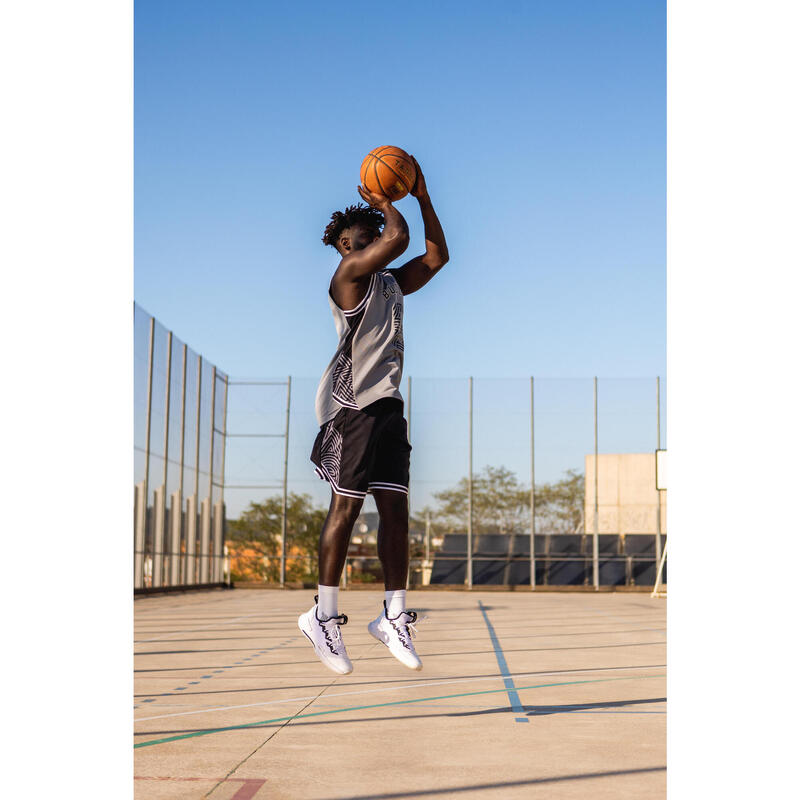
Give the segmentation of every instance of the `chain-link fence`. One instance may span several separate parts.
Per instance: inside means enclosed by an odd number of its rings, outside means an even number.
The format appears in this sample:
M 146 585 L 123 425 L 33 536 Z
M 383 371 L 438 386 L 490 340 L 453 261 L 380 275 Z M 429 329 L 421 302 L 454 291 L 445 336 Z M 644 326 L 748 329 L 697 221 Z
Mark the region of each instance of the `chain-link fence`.
M 412 453 L 409 495 L 411 566 L 409 583 L 420 586 L 653 586 L 666 542 L 666 490 L 657 487 L 656 454 L 665 443 L 664 382 L 659 379 L 545 379 L 425 379 L 408 377 L 403 386 Z M 330 487 L 315 475 L 309 457 L 318 428 L 313 407 L 318 378 L 228 378 L 135 304 L 134 537 L 134 588 L 140 591 L 237 581 L 296 585 L 317 582 L 316 544 L 330 498 Z M 378 514 L 369 494 L 351 539 L 343 582 L 352 585 L 383 582 L 377 552 Z
M 191 349 L 135 303 L 134 318 L 134 589 L 140 591 L 164 587 L 220 584 L 228 579 L 224 551 L 225 513 L 223 490 L 227 376 Z
M 652 587 L 666 538 L 666 491 L 656 489 L 656 453 L 665 443 L 664 382 L 659 379 L 434 379 L 406 378 L 403 389 L 412 450 L 410 500 L 411 585 Z M 228 439 L 225 483 L 230 522 L 228 530 L 234 582 L 315 583 L 316 553 L 318 535 L 330 497 L 330 487 L 316 476 L 308 457 L 318 428 L 313 409 L 318 378 L 284 378 L 229 382 L 229 429 L 240 437 Z M 345 585 L 380 584 L 383 576 L 377 554 L 378 514 L 369 494 L 352 535 L 343 581 Z

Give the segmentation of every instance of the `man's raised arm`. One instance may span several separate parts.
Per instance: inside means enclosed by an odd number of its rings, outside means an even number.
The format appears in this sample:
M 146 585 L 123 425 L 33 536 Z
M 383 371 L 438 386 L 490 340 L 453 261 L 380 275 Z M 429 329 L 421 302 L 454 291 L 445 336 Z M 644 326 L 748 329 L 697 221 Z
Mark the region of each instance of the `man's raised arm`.
M 417 171 L 417 179 L 411 194 L 418 199 L 423 220 L 426 245 L 426 252 L 422 255 L 418 256 L 399 268 L 391 271 L 396 279 L 404 295 L 417 291 L 429 281 L 449 259 L 448 249 L 443 231 L 430 199 L 423 174 L 419 165 L 414 158 Z
M 407 249 L 409 242 L 409 233 L 408 226 L 404 218 L 387 197 L 371 192 L 364 187 L 359 186 L 358 190 L 362 198 L 384 215 L 384 228 L 382 233 L 365 248 L 348 253 L 343 259 L 337 271 L 336 278 L 356 282 L 383 269 Z

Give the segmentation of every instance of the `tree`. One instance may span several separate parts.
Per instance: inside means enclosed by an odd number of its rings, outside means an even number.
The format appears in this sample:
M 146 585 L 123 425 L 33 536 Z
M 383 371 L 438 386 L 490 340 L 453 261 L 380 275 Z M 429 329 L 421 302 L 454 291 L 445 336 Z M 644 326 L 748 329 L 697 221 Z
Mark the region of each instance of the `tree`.
M 519 483 L 514 473 L 503 466 L 498 467 L 486 466 L 482 472 L 473 478 L 472 505 L 473 532 L 478 533 L 503 533 L 507 534 L 521 532 L 526 528 L 529 511 L 529 491 Z M 440 506 L 435 513 L 438 522 L 450 530 L 466 530 L 469 512 L 469 480 L 464 476 L 456 487 L 433 494 Z
M 579 533 L 584 531 L 584 512 L 585 478 L 583 474 L 573 470 L 567 470 L 563 479 L 557 482 L 541 484 L 536 489 L 536 501 L 537 531 L 544 533 Z
M 282 496 L 273 496 L 260 503 L 252 503 L 239 519 L 230 521 L 227 530 L 227 542 L 232 565 L 231 572 L 233 580 L 259 580 L 269 582 L 278 582 L 280 578 L 282 507 Z M 327 513 L 325 508 L 315 508 L 309 495 L 290 492 L 287 497 L 287 542 L 286 579 L 316 581 L 318 576 L 316 556 L 320 531 Z
M 473 530 L 475 534 L 494 533 L 507 534 L 528 532 L 530 523 L 530 487 L 520 484 L 515 474 L 503 466 L 498 467 L 486 466 L 483 471 L 473 478 Z M 583 531 L 584 499 L 584 475 L 573 470 L 567 470 L 564 478 L 556 482 L 536 485 L 536 503 L 537 531 L 541 533 L 574 533 Z M 469 503 L 469 481 L 464 476 L 455 487 L 433 494 L 439 505 L 435 510 L 427 509 L 438 527 L 450 532 L 467 530 Z M 413 517 L 412 524 L 419 528 L 424 528 L 424 514 Z

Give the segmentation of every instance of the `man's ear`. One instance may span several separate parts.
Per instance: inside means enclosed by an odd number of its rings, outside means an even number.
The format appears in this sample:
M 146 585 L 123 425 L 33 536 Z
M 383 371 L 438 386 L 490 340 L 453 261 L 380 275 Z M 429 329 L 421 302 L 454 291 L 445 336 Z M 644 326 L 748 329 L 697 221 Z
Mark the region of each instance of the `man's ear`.
M 349 252 L 351 248 L 350 240 L 350 236 L 342 235 L 339 241 L 341 248 Z

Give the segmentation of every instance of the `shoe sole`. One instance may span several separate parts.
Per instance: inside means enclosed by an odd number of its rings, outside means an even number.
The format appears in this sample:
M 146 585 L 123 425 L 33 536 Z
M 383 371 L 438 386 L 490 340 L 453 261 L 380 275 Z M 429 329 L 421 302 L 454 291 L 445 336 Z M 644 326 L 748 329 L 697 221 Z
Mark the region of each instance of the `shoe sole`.
M 299 616 L 298 621 L 298 627 L 312 645 L 312 648 L 322 664 L 332 671 L 337 674 L 344 675 L 349 674 L 353 671 L 352 667 L 348 670 L 343 670 L 326 659 L 317 648 L 308 630 L 304 626 L 305 616 L 304 614 Z
M 421 661 L 417 666 L 407 664 L 395 655 L 390 648 L 387 637 L 379 631 L 374 631 L 371 622 L 368 626 L 368 632 L 378 641 L 385 645 L 389 650 L 393 657 L 394 657 L 405 667 L 414 671 L 419 671 L 422 669 L 422 665 Z

